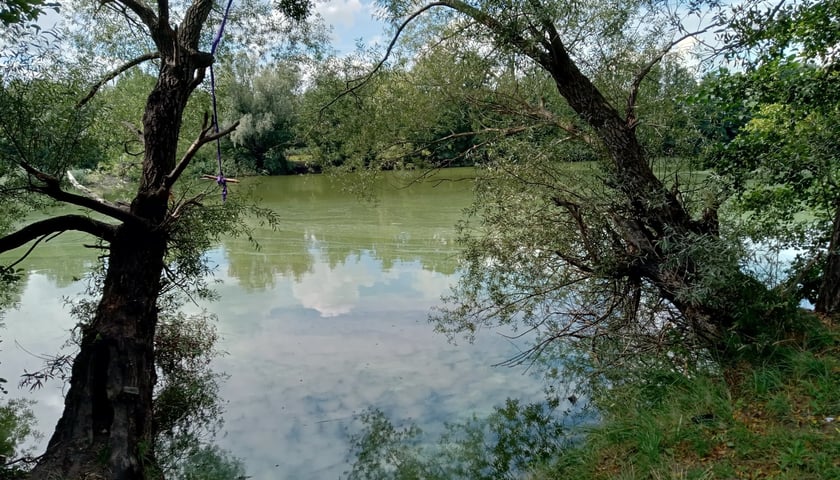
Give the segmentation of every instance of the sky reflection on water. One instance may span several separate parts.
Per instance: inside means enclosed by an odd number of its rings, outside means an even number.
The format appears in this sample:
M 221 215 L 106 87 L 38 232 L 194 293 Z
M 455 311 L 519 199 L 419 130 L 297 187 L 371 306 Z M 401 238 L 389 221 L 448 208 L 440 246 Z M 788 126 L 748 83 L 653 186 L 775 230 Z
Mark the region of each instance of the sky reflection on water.
M 379 408 L 395 420 L 412 419 L 432 437 L 443 430 L 443 423 L 483 414 L 509 397 L 531 400 L 542 399 L 541 383 L 517 369 L 490 366 L 512 356 L 517 348 L 495 332 L 479 334 L 476 344 L 451 345 L 428 324 L 428 313 L 455 280 L 456 256 L 453 227 L 472 195 L 464 182 L 448 182 L 387 189 L 376 206 L 362 204 L 332 186 L 326 178 L 311 176 L 260 179 L 261 204 L 284 214 L 280 231 L 260 230 L 254 232 L 262 246 L 258 251 L 242 240 L 227 240 L 206 255 L 217 270 L 219 301 L 202 306 L 218 315 L 222 350 L 229 354 L 215 361 L 215 368 L 231 376 L 221 387 L 221 394 L 228 402 L 224 430 L 217 443 L 245 461 L 248 474 L 255 479 L 338 479 L 347 468 L 348 434 L 359 430 L 354 417 L 369 407 Z M 73 324 L 62 297 L 73 297 L 84 285 L 72 280 L 90 266 L 96 252 L 79 247 L 79 238 L 62 236 L 51 246 L 36 250 L 25 267 L 29 271 L 18 309 L 7 312 L 0 350 L 0 374 L 14 383 L 22 371 L 39 369 L 43 361 L 31 354 L 55 354 L 60 348 Z M 35 410 L 42 431 L 49 436 L 63 408 L 61 386 L 56 381 L 33 393 L 12 389 L 11 397 L 30 397 L 38 400 Z
M 237 289 L 235 279 L 223 276 L 222 296 L 226 299 L 212 307 L 220 317 L 223 348 L 231 354 L 217 362 L 218 368 L 232 375 L 221 391 L 228 400 L 226 434 L 218 443 L 248 461 L 248 473 L 257 478 L 337 478 L 347 468 L 348 434 L 359 428 L 353 417 L 370 406 L 380 408 L 396 420 L 413 419 L 431 436 L 442 431 L 443 423 L 486 412 L 509 396 L 531 400 L 540 398 L 540 383 L 516 370 L 490 367 L 514 353 L 514 347 L 498 335 L 482 335 L 476 344 L 450 345 L 443 336 L 434 333 L 427 319 L 429 311 L 455 278 L 423 269 L 419 261 L 395 261 L 389 270 L 369 252 L 363 251 L 331 266 L 321 253 L 316 253 L 312 270 L 295 279 L 278 278 L 272 288 L 243 295 L 224 292 Z

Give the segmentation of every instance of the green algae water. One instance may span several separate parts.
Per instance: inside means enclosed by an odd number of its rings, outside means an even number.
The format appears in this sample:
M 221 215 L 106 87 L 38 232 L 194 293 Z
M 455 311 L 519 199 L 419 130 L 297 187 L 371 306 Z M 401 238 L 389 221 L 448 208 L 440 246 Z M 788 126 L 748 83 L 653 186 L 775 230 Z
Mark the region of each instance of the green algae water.
M 232 187 L 231 195 L 247 190 L 280 216 L 277 229 L 255 228 L 258 249 L 244 239 L 226 239 L 205 254 L 214 269 L 220 301 L 199 305 L 217 315 L 223 356 L 215 361 L 215 369 L 230 376 L 220 387 L 226 403 L 225 424 L 215 442 L 244 461 L 248 475 L 255 479 L 338 479 L 347 468 L 348 436 L 359 426 L 354 417 L 369 407 L 379 408 L 395 420 L 410 419 L 433 436 L 444 424 L 487 412 L 506 398 L 539 399 L 542 385 L 519 370 L 491 366 L 516 354 L 516 347 L 494 332 L 484 332 L 474 344 L 450 345 L 443 336 L 434 333 L 427 316 L 457 279 L 458 264 L 455 226 L 472 200 L 471 169 L 451 169 L 420 180 L 406 174 L 384 173 L 366 181 L 375 198 L 371 203 L 345 191 L 349 181 L 321 175 L 252 178 Z M 40 247 L 20 265 L 26 272 L 18 309 L 7 312 L 0 347 L 0 375 L 14 384 L 21 373 L 38 369 L 42 362 L 37 356 L 58 352 L 73 324 L 64 301 L 84 289 L 82 278 L 102 251 L 81 246 L 92 241 L 79 234 L 63 234 Z M 35 398 L 39 428 L 48 437 L 63 408 L 63 385 L 57 380 L 34 392 L 12 388 L 9 397 Z

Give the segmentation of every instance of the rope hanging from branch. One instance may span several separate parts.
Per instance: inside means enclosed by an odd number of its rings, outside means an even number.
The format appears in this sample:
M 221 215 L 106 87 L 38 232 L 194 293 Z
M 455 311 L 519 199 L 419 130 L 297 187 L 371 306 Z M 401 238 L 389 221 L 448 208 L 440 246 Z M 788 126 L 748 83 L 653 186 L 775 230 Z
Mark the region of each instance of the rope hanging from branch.
M 218 174 L 214 179 L 222 189 L 221 194 L 223 202 L 226 201 L 228 191 L 227 184 L 229 181 L 235 183 L 237 180 L 225 178 L 223 169 L 220 138 L 216 138 L 216 143 L 218 170 Z M 215 82 L 215 78 L 213 65 L 210 64 L 211 95 L 213 114 L 213 126 L 215 134 L 219 134 L 219 128 Z M 219 44 L 221 40 L 232 3 L 233 0 L 228 0 L 220 26 L 212 44 L 211 50 L 211 54 L 215 56 Z

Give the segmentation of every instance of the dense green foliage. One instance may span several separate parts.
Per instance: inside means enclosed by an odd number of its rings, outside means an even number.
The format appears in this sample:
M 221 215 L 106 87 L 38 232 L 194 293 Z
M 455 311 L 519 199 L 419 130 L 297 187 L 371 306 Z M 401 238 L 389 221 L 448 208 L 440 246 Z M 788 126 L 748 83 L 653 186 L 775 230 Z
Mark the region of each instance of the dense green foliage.
M 738 47 L 730 50 L 731 57 L 740 58 L 746 68 L 737 72 L 721 71 L 707 78 L 696 96 L 697 104 L 714 118 L 705 129 L 713 141 L 705 155 L 706 166 L 715 169 L 737 212 L 744 214 L 738 221 L 753 240 L 778 248 L 793 248 L 799 253 L 786 283 L 791 295 L 810 300 L 820 312 L 835 312 L 840 301 L 836 277 L 840 274 L 840 257 L 836 251 L 840 244 L 840 189 L 836 180 L 840 172 L 837 137 L 840 94 L 838 90 L 836 48 L 838 35 L 836 2 L 826 1 L 782 5 L 770 10 L 747 8 L 734 14 L 727 38 Z
M 655 237 L 655 254 L 665 257 L 664 265 L 685 265 L 694 280 L 681 289 L 665 291 L 642 275 L 622 277 L 622 236 L 632 226 L 622 225 L 622 179 L 593 140 L 594 131 L 570 116 L 553 116 L 555 131 L 526 130 L 496 137 L 484 148 L 473 216 L 462 227 L 466 273 L 435 320 L 438 331 L 472 338 L 478 329 L 503 327 L 536 333 L 534 346 L 509 363 L 542 365 L 553 383 L 573 382 L 600 415 L 600 426 L 584 429 L 585 441 L 567 449 L 556 447 L 551 461 L 530 461 L 527 478 L 819 478 L 836 476 L 836 433 L 830 411 L 839 400 L 827 373 L 836 370 L 836 338 L 810 314 L 795 313 L 799 300 L 836 296 L 839 271 L 829 269 L 837 248 L 837 111 L 834 24 L 836 2 L 806 3 L 767 9 L 747 3 L 722 14 L 730 27 L 721 38 L 734 42 L 727 52 L 748 65 L 742 73 L 721 72 L 707 77 L 699 87 L 678 62 L 655 62 L 636 92 L 639 102 L 628 110 L 627 121 L 638 121 L 638 135 L 650 155 L 704 156 L 706 172 L 690 172 L 685 164 L 663 162 L 657 173 L 679 196 L 680 202 L 714 228 L 701 235 Z M 485 35 L 496 50 L 485 58 L 506 58 L 512 63 L 536 49 L 518 34 L 536 30 L 539 20 L 563 18 L 562 38 L 586 39 L 576 29 L 598 37 L 598 48 L 571 51 L 608 100 L 620 106 L 631 81 L 655 54 L 657 37 L 666 29 L 635 3 L 572 7 L 548 2 L 523 6 L 500 2 L 443 2 L 494 34 L 454 22 L 458 30 L 435 47 L 466 31 Z M 492 441 L 473 451 L 468 441 L 443 446 L 461 452 L 460 461 L 443 457 L 438 450 L 412 444 L 417 432 L 410 427 L 399 431 L 376 415 L 366 417 L 365 447 L 356 446 L 358 478 L 417 478 L 493 451 Z M 723 361 L 673 309 L 683 303 L 734 312 L 735 322 L 728 327 L 731 357 Z M 509 128 L 502 120 L 560 111 L 546 95 L 521 102 L 516 109 L 482 108 L 484 123 Z M 570 140 L 589 145 L 597 162 L 587 173 L 562 164 L 573 158 L 559 145 Z M 519 65 L 510 85 L 494 78 L 492 95 L 512 92 L 545 74 Z M 756 251 L 794 247 L 802 254 L 789 272 L 784 263 L 767 264 Z M 770 372 L 777 377 L 779 391 L 772 399 L 751 388 L 748 378 Z M 778 407 L 781 415 L 754 429 L 747 417 Z M 476 478 L 485 473 L 477 466 L 468 473 L 445 473 L 442 478 Z M 413 6 L 400 2 L 385 2 L 402 19 Z M 780 346 L 806 337 L 815 341 L 800 343 L 801 351 Z M 812 377 L 796 368 L 816 358 Z M 554 386 L 549 387 L 548 405 L 558 402 Z M 751 55 L 757 45 L 769 50 L 768 54 Z M 638 21 L 654 21 L 645 28 L 631 28 Z M 822 311 L 837 314 L 829 301 Z M 786 434 L 792 423 L 802 427 Z
M 741 115 L 743 119 L 734 136 L 716 144 L 707 154 L 707 164 L 720 174 L 726 189 L 734 193 L 735 207 L 749 215 L 743 219 L 750 235 L 758 241 L 776 240 L 783 246 L 792 246 L 807 253 L 802 265 L 809 264 L 828 243 L 840 194 L 835 179 L 840 172 L 837 161 L 838 101 L 836 72 L 794 60 L 765 63 L 750 73 L 734 74 L 723 72 L 708 81 L 709 96 L 728 102 L 739 99 L 733 106 L 737 111 L 719 110 L 724 115 Z M 809 281 L 801 294 L 815 302 L 818 291 Z M 801 272 L 808 277 L 815 278 L 813 273 Z
M 0 24 L 5 28 L 12 25 L 35 21 L 40 16 L 48 10 L 53 10 L 58 11 L 59 7 L 59 3 L 48 2 L 41 0 L 3 0 L 0 4 Z
M 238 57 L 233 63 L 228 76 L 222 76 L 220 82 L 226 86 L 220 93 L 221 102 L 225 105 L 224 114 L 231 122 L 237 120 L 241 123 L 229 138 L 232 147 L 226 153 L 232 154 L 240 169 L 261 174 L 278 174 L 291 173 L 294 169 L 289 165 L 285 151 L 294 145 L 295 140 L 292 129 L 297 123 L 300 76 L 294 64 L 278 64 L 269 68 L 256 66 L 245 57 Z
M 304 94 L 305 115 L 300 129 L 317 160 L 330 166 L 343 165 L 350 168 L 421 168 L 470 164 L 475 161 L 467 155 L 482 134 L 478 115 L 489 113 L 478 105 L 492 94 L 488 86 L 490 64 L 471 51 L 432 51 L 418 57 L 410 63 L 400 61 L 367 81 L 351 94 L 343 95 L 347 84 L 357 82 L 365 73 L 351 64 L 322 70 L 311 89 Z

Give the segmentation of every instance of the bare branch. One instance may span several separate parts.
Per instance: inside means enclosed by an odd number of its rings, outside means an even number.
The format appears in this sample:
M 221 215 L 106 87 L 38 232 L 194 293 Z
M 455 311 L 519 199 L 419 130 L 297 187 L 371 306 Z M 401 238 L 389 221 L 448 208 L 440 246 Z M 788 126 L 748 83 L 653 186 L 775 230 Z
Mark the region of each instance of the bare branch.
M 32 190 L 47 195 L 56 200 L 75 205 L 106 215 L 114 219 L 129 222 L 135 222 L 144 223 L 146 221 L 135 215 L 126 207 L 122 207 L 107 201 L 101 201 L 81 195 L 74 194 L 58 188 L 54 189 L 50 188 L 37 187 L 33 187 Z
M 115 78 L 122 73 L 142 63 L 153 59 L 160 58 L 160 54 L 157 52 L 152 52 L 140 56 L 109 72 L 98 82 L 92 86 L 87 95 L 76 104 L 76 107 L 79 108 L 83 106 L 95 96 L 99 89 L 109 81 Z
M 210 133 L 213 129 L 213 125 L 208 125 L 208 115 L 205 114 L 201 132 L 198 137 L 190 146 L 187 151 L 171 173 L 166 176 L 162 188 L 169 190 L 178 179 L 189 164 L 192 159 L 201 147 L 206 144 L 227 135 L 233 131 L 239 126 L 239 121 L 235 122 L 230 126 L 216 133 Z
M 14 262 L 4 267 L 0 268 L 0 271 L 10 271 L 16 266 L 28 257 L 41 241 L 43 241 L 50 234 L 45 234 L 39 237 L 35 241 L 20 258 Z
M 185 200 L 182 200 L 178 203 L 175 206 L 170 214 L 170 218 L 166 221 L 170 222 L 179 219 L 182 214 L 189 208 L 194 206 L 199 207 L 203 206 L 201 202 L 207 197 L 208 193 L 201 193 Z
M 27 190 L 46 195 L 56 200 L 86 208 L 108 216 L 117 220 L 132 222 L 144 222 L 142 219 L 134 215 L 126 208 L 121 207 L 106 201 L 75 194 L 66 191 L 61 188 L 59 179 L 54 176 L 41 171 L 26 162 L 20 162 L 19 165 L 30 175 L 45 184 L 39 185 L 30 184 Z
M 69 170 L 66 173 L 69 180 L 72 186 L 78 190 L 83 192 L 89 197 L 101 203 L 105 203 L 106 200 L 91 190 L 80 183 L 72 174 Z
M 639 124 L 635 114 L 635 109 L 639 90 L 642 82 L 650 72 L 654 66 L 658 64 L 671 49 L 682 41 L 702 34 L 708 31 L 716 25 L 714 24 L 694 32 L 687 33 L 673 41 L 659 52 L 647 63 L 643 66 L 633 79 L 628 97 L 626 109 L 626 124 L 632 128 Z
M 536 121 L 558 128 L 568 133 L 572 138 L 578 138 L 591 146 L 597 146 L 598 142 L 571 121 L 560 118 L 559 116 L 548 110 L 542 102 L 537 107 L 522 99 L 509 95 L 499 94 L 515 103 L 512 107 L 502 103 L 492 102 L 487 102 L 490 108 L 497 112 L 513 116 L 517 116 Z
M 181 291 L 181 293 L 185 295 L 188 300 L 197 307 L 201 306 L 194 298 L 191 289 L 188 285 L 188 281 L 179 278 L 178 274 L 174 271 L 165 263 L 163 272 L 168 282 L 162 288 L 162 292 L 168 292 L 175 288 Z
M 144 148 L 140 148 L 140 150 L 135 152 L 128 149 L 132 143 L 136 143 L 143 147 L 145 141 L 143 135 L 143 131 L 139 128 L 131 123 L 126 121 L 120 122 L 125 126 L 128 131 L 136 137 L 134 140 L 127 140 L 123 142 L 124 152 L 129 155 L 134 157 L 140 156 L 144 154 L 145 150 Z
M 38 180 L 46 184 L 47 188 L 58 188 L 60 184 L 59 180 L 55 177 L 39 170 L 27 162 L 23 161 L 19 161 L 18 163 L 20 167 L 30 175 L 30 182 L 32 177 L 34 177 Z
M 334 104 L 343 97 L 356 91 L 367 83 L 382 67 L 390 56 L 403 30 L 415 19 L 425 12 L 437 6 L 447 6 L 447 2 L 434 2 L 425 6 L 413 13 L 405 20 L 401 23 L 395 32 L 383 56 L 370 72 L 362 77 L 348 81 L 346 89 L 321 108 L 321 113 Z M 354 85 L 349 85 L 354 82 Z
M 489 133 L 497 133 L 505 137 L 513 136 L 531 129 L 527 126 L 515 126 L 517 127 L 501 128 L 492 128 L 490 127 L 479 130 L 466 132 L 459 132 L 444 136 L 431 141 L 423 146 L 426 147 L 454 139 L 479 135 Z
M 5 252 L 21 246 L 29 242 L 54 233 L 58 233 L 70 230 L 85 232 L 109 242 L 114 238 L 116 231 L 116 226 L 82 215 L 70 214 L 51 218 L 33 223 L 15 232 L 0 238 L 0 252 Z
M 597 264 L 600 261 L 599 254 L 592 241 L 588 226 L 584 220 L 581 205 L 555 195 L 552 199 L 554 204 L 565 209 L 575 222 L 579 234 L 587 253 L 587 260 L 591 261 Z
M 122 123 L 126 128 L 131 133 L 137 137 L 137 141 L 141 143 L 143 142 L 143 131 L 135 125 L 127 121 L 123 121 Z
M 580 271 L 584 273 L 592 274 L 595 273 L 595 268 L 589 264 L 585 263 L 584 259 L 580 259 L 566 254 L 559 250 L 555 250 L 554 252 L 559 258 Z

